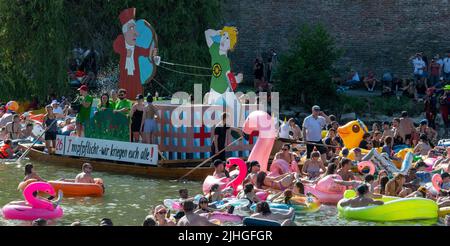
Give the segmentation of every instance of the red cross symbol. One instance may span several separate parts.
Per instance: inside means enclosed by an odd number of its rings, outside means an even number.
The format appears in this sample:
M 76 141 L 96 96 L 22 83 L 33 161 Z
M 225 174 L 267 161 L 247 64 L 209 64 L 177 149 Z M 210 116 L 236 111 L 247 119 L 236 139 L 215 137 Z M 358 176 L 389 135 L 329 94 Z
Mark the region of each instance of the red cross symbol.
M 256 135 L 256 138 L 259 134 L 259 131 L 254 131 L 250 134 L 249 139 L 249 144 L 253 144 L 253 139 Z
M 205 138 L 210 138 L 210 133 L 205 132 L 205 128 L 203 124 L 201 128 L 200 127 L 200 132 L 198 133 L 194 133 L 194 138 L 200 138 L 200 146 L 204 146 L 205 144 Z

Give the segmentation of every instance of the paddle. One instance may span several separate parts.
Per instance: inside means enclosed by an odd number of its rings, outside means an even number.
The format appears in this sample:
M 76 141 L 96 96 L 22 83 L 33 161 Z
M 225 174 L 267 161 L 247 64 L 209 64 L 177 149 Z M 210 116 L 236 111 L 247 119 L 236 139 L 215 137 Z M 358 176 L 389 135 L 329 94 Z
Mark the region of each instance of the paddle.
M 51 126 L 57 122 L 56 118 L 47 128 L 44 132 L 40 134 L 32 144 L 32 145 L 28 147 L 26 151 L 16 160 L 16 163 L 20 163 L 20 162 L 28 153 L 31 149 L 39 140 L 51 127 Z
M 220 151 L 215 154 L 198 165 L 192 169 L 187 173 L 177 180 L 178 182 L 184 178 L 185 177 L 186 177 L 200 167 L 217 156 L 221 153 L 226 150 L 226 148 L 232 145 L 236 142 L 242 139 L 244 137 L 242 136 L 237 139 L 233 141 L 233 142 L 226 146 Z

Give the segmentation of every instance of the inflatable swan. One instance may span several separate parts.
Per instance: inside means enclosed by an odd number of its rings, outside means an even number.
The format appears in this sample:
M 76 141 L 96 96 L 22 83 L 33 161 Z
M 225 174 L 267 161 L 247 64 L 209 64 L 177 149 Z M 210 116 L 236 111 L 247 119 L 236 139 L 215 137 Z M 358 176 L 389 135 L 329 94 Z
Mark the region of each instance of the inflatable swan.
M 400 173 L 404 175 L 406 175 L 412 164 L 413 159 L 413 155 L 411 152 L 407 152 L 400 169 L 397 168 L 395 164 L 390 161 L 390 160 L 386 153 L 380 154 L 374 149 L 372 149 L 369 153 L 362 158 L 362 161 L 371 161 L 378 165 L 379 167 L 384 169 L 390 174 L 396 173 Z

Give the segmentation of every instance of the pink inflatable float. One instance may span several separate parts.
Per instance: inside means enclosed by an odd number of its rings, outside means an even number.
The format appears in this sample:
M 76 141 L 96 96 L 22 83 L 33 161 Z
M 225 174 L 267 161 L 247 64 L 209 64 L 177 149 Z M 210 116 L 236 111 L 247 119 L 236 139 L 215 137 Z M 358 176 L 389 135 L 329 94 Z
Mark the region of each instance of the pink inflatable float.
M 440 174 L 434 174 L 432 177 L 432 183 L 435 190 L 439 193 L 441 189 L 441 186 L 443 182 L 442 178 Z
M 24 189 L 23 194 L 26 201 L 9 203 L 2 208 L 3 215 L 5 219 L 22 220 L 34 220 L 39 218 L 46 219 L 54 219 L 59 218 L 63 216 L 63 211 L 60 206 L 54 207 L 52 203 L 46 200 L 40 199 L 32 195 L 35 192 L 45 193 L 52 196 L 56 196 L 55 191 L 51 185 L 47 183 L 43 182 L 36 182 L 30 184 Z
M 369 174 L 373 175 L 375 172 L 375 165 L 370 161 L 363 161 L 358 163 L 358 171 L 361 173 L 363 173 L 364 170 L 368 168 L 369 170 Z
M 433 169 L 434 164 L 437 160 L 437 158 L 428 158 L 424 160 L 424 163 L 427 164 L 428 168 L 427 166 L 426 171 L 431 172 Z
M 222 190 L 228 187 L 232 187 L 233 189 L 233 195 L 237 195 L 238 190 L 238 186 L 241 185 L 247 174 L 247 167 L 244 161 L 239 158 L 238 158 L 232 157 L 234 158 L 229 158 L 227 161 L 226 168 L 229 168 L 234 165 L 237 165 L 239 169 L 239 173 L 237 177 L 235 179 L 231 180 L 228 178 L 218 178 L 212 175 L 207 176 L 203 183 L 202 190 L 203 188 L 203 193 L 205 194 L 209 193 L 211 187 L 215 184 L 219 184 L 219 190 Z
M 244 123 L 243 128 L 244 133 L 249 134 L 255 131 L 260 131 L 256 142 L 248 158 L 248 161 L 258 161 L 261 167 L 261 171 L 268 171 L 268 160 L 272 149 L 274 144 L 275 139 L 277 135 L 277 131 L 275 127 L 275 123 L 272 117 L 267 113 L 263 111 L 252 111 L 247 118 Z
M 289 165 L 289 163 L 283 159 L 277 159 L 273 161 L 270 167 L 270 172 L 269 176 L 273 176 L 274 177 L 290 172 L 297 172 L 299 171 L 298 167 L 298 163 L 296 161 L 292 161 L 291 165 Z
M 337 204 L 338 201 L 342 199 L 345 191 L 346 187 L 335 183 L 333 179 L 342 180 L 341 175 L 333 174 L 334 175 L 329 175 L 325 177 L 318 181 L 317 185 L 310 185 L 306 184 L 304 185 L 305 193 L 309 192 L 318 198 L 321 203 L 333 204 Z

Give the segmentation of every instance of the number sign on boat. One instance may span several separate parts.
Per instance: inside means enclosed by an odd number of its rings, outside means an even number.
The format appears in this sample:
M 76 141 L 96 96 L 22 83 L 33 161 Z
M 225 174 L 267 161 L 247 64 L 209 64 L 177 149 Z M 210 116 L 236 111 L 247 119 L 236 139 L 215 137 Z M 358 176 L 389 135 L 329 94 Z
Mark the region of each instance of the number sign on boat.
M 157 165 L 158 159 L 158 145 L 150 144 L 135 143 L 97 139 L 77 137 L 58 135 L 56 141 L 56 154 L 68 156 L 73 156 L 100 159 L 119 161 L 151 165 Z

